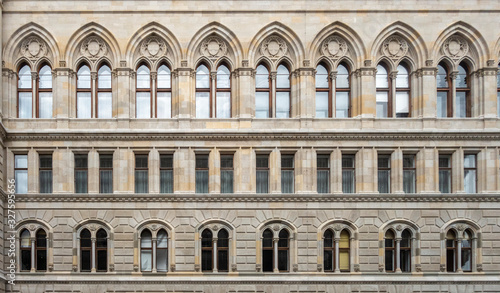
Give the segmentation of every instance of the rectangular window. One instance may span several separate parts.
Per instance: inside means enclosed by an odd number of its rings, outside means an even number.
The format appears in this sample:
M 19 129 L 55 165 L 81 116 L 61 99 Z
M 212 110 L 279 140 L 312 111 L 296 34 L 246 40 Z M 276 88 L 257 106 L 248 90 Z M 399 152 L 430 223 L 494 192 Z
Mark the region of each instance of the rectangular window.
M 97 105 L 98 107 L 97 112 L 98 110 L 97 117 L 100 118 L 112 118 L 112 93 L 110 92 L 99 92 L 98 95 L 98 103 Z
M 220 172 L 221 184 L 221 193 L 233 193 L 234 172 L 233 161 L 233 155 L 222 155 L 220 156 L 221 162 Z
M 217 91 L 216 96 L 216 112 L 217 118 L 230 118 L 231 116 L 231 99 L 230 92 L 225 92 Z
M 88 191 L 88 155 L 86 154 L 76 154 L 74 155 L 75 159 L 75 165 L 74 172 L 75 178 L 74 182 L 75 186 L 75 193 L 87 193 Z
M 353 155 L 342 155 L 342 185 L 343 193 L 355 193 L 355 156 Z
M 77 118 L 91 118 L 91 93 L 89 92 L 77 92 Z
M 39 170 L 39 176 L 40 182 L 39 180 L 40 188 L 40 193 L 52 193 L 52 155 L 50 154 L 48 155 L 40 155 L 39 158 L 40 163 Z
M 294 193 L 294 155 L 282 155 L 281 158 L 281 189 L 282 193 Z
M 171 154 L 163 154 L 165 155 L 160 155 L 160 193 L 173 193 L 173 155 Z
M 195 187 L 196 193 L 208 193 L 209 172 L 208 159 L 208 155 L 196 155 L 196 160 L 195 181 Z
M 446 92 L 437 92 L 437 117 L 440 118 L 445 118 L 447 117 L 448 109 L 447 100 L 448 102 L 448 93 Z
M 442 193 L 451 193 L 451 177 L 452 173 L 451 162 L 451 156 L 449 155 L 439 155 L 439 191 Z
M 99 187 L 100 193 L 113 193 L 113 155 L 107 154 L 100 154 L 99 159 L 100 160 L 99 171 L 100 176 L 99 179 Z
M 256 101 L 255 116 L 257 118 L 269 118 L 269 92 L 256 92 L 256 98 L 255 96 Z
M 28 156 L 26 155 L 15 155 L 15 185 L 16 193 L 19 194 L 26 194 L 28 190 Z
M 19 103 L 18 114 L 19 118 L 32 118 L 32 93 L 31 91 L 29 92 L 19 92 Z
M 136 113 L 136 117 L 139 118 L 150 118 L 151 116 L 151 99 L 150 92 L 137 92 L 136 95 L 136 108 L 137 106 Z
M 52 92 L 39 92 L 39 118 L 52 118 L 52 109 L 53 105 Z
M 476 193 L 477 191 L 476 187 L 477 183 L 477 174 L 476 155 L 474 154 L 465 154 L 464 157 L 464 189 L 466 193 Z
M 403 91 L 400 91 L 396 92 L 396 117 L 399 118 L 404 118 L 409 117 L 409 92 Z
M 317 91 L 316 94 L 316 118 L 325 118 L 329 117 L 329 92 L 327 91 Z
M 378 189 L 379 193 L 389 193 L 390 191 L 390 155 L 379 155 L 378 158 Z
M 135 157 L 135 193 L 148 193 L 148 155 L 140 154 L 136 154 Z
M 276 92 L 276 118 L 289 118 L 290 114 L 290 92 Z
M 349 116 L 349 92 L 337 91 L 336 94 L 336 117 L 339 118 L 348 118 Z
M 466 92 L 461 92 L 457 91 L 456 94 L 456 117 L 461 118 L 467 117 L 466 109 L 467 103 L 467 101 Z
M 377 118 L 384 118 L 388 117 L 388 92 L 382 91 L 384 92 L 377 92 L 376 95 L 376 114 Z
M 403 189 L 405 193 L 415 193 L 416 191 L 416 174 L 415 155 L 404 155 L 403 158 Z
M 317 192 L 320 193 L 329 193 L 330 191 L 329 178 L 330 180 L 330 156 L 328 155 L 318 155 L 317 158 Z
M 171 92 L 168 92 L 161 91 L 157 92 L 157 118 L 171 118 Z
M 259 193 L 269 193 L 269 156 L 267 155 L 257 155 L 256 158 L 256 192 Z
M 196 92 L 196 118 L 210 118 L 210 93 L 208 92 Z

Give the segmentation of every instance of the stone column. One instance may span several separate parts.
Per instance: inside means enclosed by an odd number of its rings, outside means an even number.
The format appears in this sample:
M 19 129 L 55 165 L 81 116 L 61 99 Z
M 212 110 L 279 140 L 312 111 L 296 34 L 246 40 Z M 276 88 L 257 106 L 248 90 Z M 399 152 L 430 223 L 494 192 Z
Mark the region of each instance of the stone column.
M 311 67 L 304 67 L 298 69 L 298 76 L 296 84 L 291 86 L 299 89 L 296 91 L 297 95 L 295 101 L 292 105 L 292 109 L 297 108 L 295 117 L 304 118 L 311 118 L 315 116 L 315 107 L 316 103 L 315 98 L 315 68 Z M 309 60 L 304 61 L 304 66 L 309 66 Z
M 339 245 L 340 239 L 339 237 L 335 237 L 334 242 L 335 240 L 335 265 L 334 263 L 335 268 L 335 270 L 334 268 L 335 273 L 340 273 L 339 258 Z
M 37 96 L 36 86 L 37 87 L 38 74 L 36 71 L 32 71 L 31 73 L 32 79 L 32 118 L 34 118 L 38 117 Z
M 462 239 L 461 237 L 457 237 L 457 265 L 457 269 L 456 271 L 460 273 L 463 272 L 461 262 L 462 258 L 461 254 L 462 244 Z
M 176 70 L 176 74 L 174 74 L 177 78 L 177 88 L 173 94 L 173 108 L 178 109 L 178 118 L 188 118 L 195 117 L 194 98 L 194 94 L 195 90 L 193 87 L 195 75 L 195 71 L 187 67 L 187 61 L 183 60 L 181 63 L 182 67 L 180 67 Z
M 53 118 L 66 118 L 70 117 L 71 109 L 76 109 L 76 105 L 72 101 L 70 92 L 73 88 L 71 85 L 70 80 L 71 70 L 68 68 L 55 68 L 53 72 L 55 73 L 55 79 L 53 83 L 53 100 L 54 108 Z
M 189 148 L 181 148 L 176 150 L 173 156 L 174 178 L 174 193 L 195 193 L 195 154 L 193 150 Z
M 277 71 L 271 71 L 270 74 L 271 82 L 270 86 L 271 94 L 271 109 L 269 109 L 269 118 L 275 118 L 276 116 L 276 85 Z
M 496 83 L 497 73 L 498 68 L 495 65 L 494 60 L 488 60 L 487 63 L 488 67 L 483 68 L 483 85 L 482 89 L 483 91 L 480 95 L 480 104 L 482 104 L 482 108 L 485 111 L 479 115 L 484 115 L 484 118 L 489 118 L 496 119 L 498 111 L 497 98 L 497 87 Z
M 217 241 L 218 239 L 219 238 L 215 237 L 212 239 L 213 243 L 213 272 L 216 273 L 218 272 L 217 259 Z
M 438 150 L 434 148 L 425 148 L 417 153 L 416 158 L 416 170 L 417 192 L 426 193 L 433 193 L 438 192 L 439 188 L 439 170 L 438 166 L 439 156 Z
M 274 273 L 279 273 L 278 262 L 278 244 L 279 238 L 273 238 L 273 247 L 274 267 Z
M 3 95 L 2 103 L 0 103 L 1 109 L 0 121 L 2 121 L 3 117 L 10 118 L 17 118 L 17 95 L 13 93 L 13 89 L 17 89 L 17 85 L 16 87 L 18 77 L 17 73 L 7 68 L 2 68 L 2 90 L 1 94 Z M 1 18 L 1 12 L 0 14 L 0 20 Z M 0 47 L 0 53 L 2 50 Z M 0 31 L 0 36 L 2 33 Z
M 458 75 L 458 71 L 453 71 L 449 73 L 449 74 L 451 82 L 451 88 L 452 94 L 451 92 L 452 100 L 451 102 L 452 106 L 452 113 L 451 117 L 455 117 L 457 116 L 456 113 L 457 108 L 456 107 L 456 79 Z
M 360 68 L 357 73 L 358 80 L 359 86 L 359 91 L 357 95 L 351 98 L 352 104 L 352 117 L 362 117 L 371 118 L 376 117 L 376 96 L 375 79 L 376 69 L 372 65 L 371 60 L 364 60 L 364 67 Z
M 91 273 L 95 273 L 96 271 L 96 239 L 94 235 L 91 240 L 92 244 L 91 245 L 92 250 L 91 261 Z
M 356 179 L 356 193 L 376 193 L 378 192 L 376 188 L 378 179 L 377 168 L 376 164 L 377 150 L 370 148 L 363 148 L 356 153 L 355 160 L 355 165 L 356 169 L 355 173 Z
M 403 154 L 402 150 L 399 148 L 392 153 L 391 158 L 391 187 L 390 189 L 392 193 L 398 194 L 402 194 L 404 193 L 403 188 Z
M 342 154 L 340 149 L 334 149 L 330 157 L 330 182 L 332 182 L 331 187 L 330 189 L 332 193 L 337 194 L 343 193 L 342 192 Z
M 401 273 L 402 272 L 400 266 L 400 246 L 401 238 L 397 238 L 395 239 L 396 245 L 396 249 L 394 253 L 395 253 L 396 263 L 396 268 L 395 272 L 397 273 Z
M 220 169 L 220 154 L 218 149 L 213 149 L 209 154 L 208 158 L 209 172 L 209 184 L 208 189 L 209 193 L 214 194 L 219 194 L 221 190 Z
M 236 95 L 236 99 L 232 98 L 236 105 L 238 110 L 236 113 L 233 109 L 234 117 L 240 118 L 249 119 L 255 115 L 255 76 L 252 68 L 248 67 L 249 65 L 248 60 L 243 60 L 243 67 L 238 69 L 235 74 L 236 78 L 235 79 L 238 86 L 238 92 L 233 91 L 232 95 Z
M 156 257 L 157 241 L 156 242 L 157 238 L 156 237 L 152 237 L 152 273 L 156 273 L 157 271 L 157 267 L 156 265 L 157 261 Z M 168 265 L 167 268 L 168 270 Z
M 98 78 L 97 72 L 91 72 L 91 90 L 92 88 L 91 97 L 91 106 L 92 104 L 91 112 L 92 118 L 97 118 L 98 116 L 97 110 L 98 112 L 97 103 L 97 87 L 96 89 L 97 83 L 97 76 Z
M 160 155 L 157 149 L 153 149 L 149 152 L 148 161 L 148 178 L 149 182 L 148 183 L 149 193 L 153 194 L 157 194 L 161 191 L 159 190 L 160 186 Z
M 433 66 L 433 60 L 426 60 L 426 67 L 422 68 L 421 74 L 421 85 L 422 83 L 421 91 L 421 95 L 419 98 L 421 102 L 421 114 L 423 118 L 436 118 L 437 114 L 437 89 L 436 80 L 437 68 Z
M 133 69 L 121 67 L 116 69 L 117 78 L 116 79 L 116 85 L 113 89 L 113 117 L 124 119 L 135 118 L 135 97 L 132 97 L 132 93 L 135 92 L 135 73 L 131 70 Z
M 391 80 L 390 85 L 391 85 L 390 92 L 391 100 L 389 101 L 388 99 L 388 113 L 387 118 L 393 118 L 397 116 L 395 115 L 396 109 L 396 80 L 398 71 L 394 71 L 389 73 L 389 79 Z
M 31 239 L 30 237 L 31 243 L 31 272 L 35 272 L 36 271 L 35 260 L 36 255 L 35 254 L 35 244 L 36 238 L 32 237 Z
M 157 76 L 157 72 L 152 72 L 150 73 L 151 83 L 151 89 L 150 106 L 151 116 L 152 118 L 156 118 L 157 117 L 156 100 L 156 88 Z
M 308 193 L 317 193 L 316 184 L 316 172 L 312 171 L 316 169 L 316 156 L 315 152 L 311 149 L 301 149 L 296 152 L 294 157 L 295 165 L 295 176 L 294 180 L 295 184 L 294 189 L 296 193 Z

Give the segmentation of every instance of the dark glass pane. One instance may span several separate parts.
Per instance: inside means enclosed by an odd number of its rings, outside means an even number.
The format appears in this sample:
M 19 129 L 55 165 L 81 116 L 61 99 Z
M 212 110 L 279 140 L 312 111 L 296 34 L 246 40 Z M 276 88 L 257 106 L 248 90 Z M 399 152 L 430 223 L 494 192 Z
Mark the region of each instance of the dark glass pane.
M 78 193 L 87 193 L 88 181 L 88 174 L 87 170 L 75 170 L 75 192 Z
M 292 155 L 282 155 L 281 158 L 281 167 L 284 168 L 293 168 L 294 158 L 294 156 Z
M 231 155 L 223 155 L 225 156 L 221 156 L 221 168 L 233 168 L 233 156 Z
M 52 170 L 41 170 L 39 171 L 40 181 L 40 193 L 52 193 Z
M 288 250 L 279 250 L 278 253 L 278 268 L 280 271 L 284 271 L 288 270 Z
M 324 271 L 333 271 L 333 251 L 331 250 L 324 250 Z
M 220 247 L 228 247 L 228 240 L 229 242 L 228 236 L 229 236 L 227 231 L 224 229 L 223 229 L 219 231 L 218 235 L 218 239 L 217 246 Z
M 208 168 L 208 156 L 206 155 L 202 155 L 204 156 L 196 156 L 196 168 Z
M 394 251 L 392 250 L 386 250 L 385 253 L 385 270 L 388 271 L 394 271 Z
M 329 180 L 330 174 L 328 170 L 318 170 L 317 173 L 317 192 L 320 193 L 329 193 Z
M 411 251 L 409 250 L 401 250 L 400 253 L 400 267 L 403 272 L 410 272 L 411 270 Z
M 317 168 L 329 168 L 329 156 L 327 155 L 319 155 L 317 158 Z
M 390 189 L 390 171 L 388 170 L 379 170 L 378 173 L 378 189 L 379 193 L 389 193 Z
M 415 162 L 414 158 L 416 158 L 412 155 L 406 155 L 408 156 L 403 156 L 403 167 L 406 168 L 414 168 L 415 166 Z
M 294 171 L 292 170 L 282 170 L 281 175 L 281 192 L 284 193 L 293 193 L 294 191 Z
M 233 193 L 233 183 L 234 182 L 233 175 L 233 170 L 221 170 L 221 193 Z
M 31 250 L 21 250 L 21 270 L 23 271 L 27 271 L 31 270 Z
M 208 193 L 208 170 L 197 170 L 195 174 L 196 178 L 195 177 L 196 183 L 196 193 Z
M 447 157 L 440 156 L 439 159 L 439 167 L 442 168 L 446 168 L 451 167 L 450 164 L 450 158 L 446 156 Z
M 211 231 L 207 229 L 205 229 L 202 233 L 202 247 L 212 247 L 212 242 L 213 236 Z
M 378 159 L 378 167 L 381 168 L 389 168 L 390 166 L 390 157 L 384 156 L 379 156 Z
M 212 269 L 212 251 L 210 250 L 203 250 L 202 253 L 202 270 L 205 271 L 211 271 Z
M 100 171 L 100 193 L 112 193 L 113 186 L 112 181 L 112 170 L 106 170 L 104 171 Z
M 354 168 L 354 157 L 348 156 L 347 157 L 343 156 L 342 161 L 342 167 L 345 168 Z
M 52 155 L 40 155 L 40 168 L 52 168 Z
M 439 170 L 439 189 L 441 193 L 450 193 L 451 191 L 451 171 L 447 170 Z
M 45 237 L 41 237 L 39 238 L 37 234 L 36 245 L 37 247 L 46 248 L 47 246 L 47 241 Z
M 228 271 L 228 251 L 226 250 L 219 250 L 218 255 L 218 261 L 217 259 L 218 269 L 220 271 Z
M 173 168 L 173 156 L 171 155 L 161 155 L 160 158 L 160 168 Z
M 171 170 L 161 170 L 160 173 L 160 193 L 173 193 L 173 171 Z
M 262 168 L 268 168 L 269 164 L 268 163 L 268 155 L 257 155 L 256 162 L 256 166 Z
M 113 166 L 112 159 L 112 155 L 100 155 L 100 168 L 112 168 Z
M 96 246 L 99 247 L 107 247 L 107 233 L 102 229 L 100 229 L 96 234 L 96 238 L 97 238 L 96 242 Z
M 279 234 L 278 247 L 288 247 L 288 243 L 289 233 L 284 229 L 282 230 L 281 230 Z
M 333 238 L 334 236 L 332 231 L 331 230 L 327 230 L 324 234 L 324 247 L 333 247 L 334 240 Z
M 168 250 L 166 249 L 157 249 L 156 254 L 157 252 L 157 271 L 161 272 L 165 272 L 167 271 L 168 255 Z
M 97 251 L 97 271 L 107 271 L 107 251 L 105 250 L 101 250 Z
M 256 192 L 259 193 L 267 193 L 269 192 L 268 185 L 269 184 L 268 175 L 269 172 L 266 170 L 257 170 L 256 175 Z
M 91 269 L 91 251 L 89 250 L 82 250 L 81 253 L 81 271 L 90 271 Z
M 135 192 L 138 193 L 148 193 L 148 170 L 136 170 L 135 173 Z
M 147 168 L 148 166 L 148 156 L 146 155 L 136 155 L 136 168 Z
M 75 168 L 87 168 L 88 166 L 88 164 L 87 155 L 75 155 Z
M 263 233 L 263 247 L 272 247 L 273 245 L 273 233 L 269 230 L 265 230 Z
M 263 272 L 273 272 L 273 251 L 271 250 L 265 250 L 263 251 L 263 255 L 262 264 Z
M 446 266 L 447 272 L 454 272 L 455 270 L 455 250 L 453 249 L 448 249 L 446 253 Z
M 46 257 L 46 250 L 37 250 L 36 261 L 36 270 L 41 271 L 45 271 L 46 269 L 47 260 Z
M 447 239 L 446 242 L 446 247 L 454 247 L 455 241 L 453 240 Z
M 409 230 L 404 230 L 402 234 L 402 238 L 401 240 L 400 247 L 411 247 L 411 234 Z
M 394 243 L 393 239 L 385 239 L 385 247 L 394 247 Z
M 85 229 L 80 233 L 80 246 L 83 247 L 91 247 L 91 234 L 89 230 Z

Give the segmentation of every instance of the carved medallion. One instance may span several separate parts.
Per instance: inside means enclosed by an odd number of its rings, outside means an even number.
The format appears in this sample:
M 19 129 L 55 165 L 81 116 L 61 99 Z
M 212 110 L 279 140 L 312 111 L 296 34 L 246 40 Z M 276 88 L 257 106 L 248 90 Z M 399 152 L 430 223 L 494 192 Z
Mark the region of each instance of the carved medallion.
M 456 61 L 457 60 L 466 55 L 468 52 L 469 47 L 467 41 L 461 37 L 457 36 L 450 36 L 444 43 L 442 49 L 444 54 L 450 57 Z
M 340 224 L 335 224 L 333 227 L 334 230 L 337 231 L 341 231 L 342 227 Z
M 403 226 L 401 225 L 397 225 L 396 228 L 397 231 L 402 231 L 403 230 Z
M 41 57 L 45 56 L 47 52 L 47 47 L 44 41 L 38 37 L 33 36 L 27 39 L 22 43 L 21 48 L 21 54 L 29 59 L 33 61 L 36 60 Z
M 210 58 L 218 58 L 227 54 L 227 44 L 221 38 L 214 36 L 208 38 L 203 41 L 200 48 L 200 52 L 201 54 Z
M 279 37 L 275 36 L 272 36 L 265 39 L 260 48 L 260 53 L 265 56 L 269 57 L 272 59 L 276 59 L 287 54 L 287 46 L 285 42 Z
M 279 231 L 281 227 L 279 227 L 281 226 L 277 224 L 273 226 L 273 230 L 275 231 Z
M 346 43 L 342 38 L 335 36 L 331 36 L 323 41 L 322 45 L 320 48 L 320 52 L 324 55 L 329 57 L 333 59 L 337 59 L 343 56 L 347 53 L 348 48 Z
M 213 225 L 212 228 L 213 231 L 218 231 L 219 229 L 220 228 L 216 225 Z
M 146 38 L 142 43 L 140 49 L 141 55 L 145 56 L 154 61 L 164 55 L 166 55 L 168 50 L 165 42 L 160 38 L 155 36 L 153 36 Z
M 82 43 L 80 50 L 83 55 L 87 57 L 91 60 L 94 61 L 103 56 L 107 54 L 108 50 L 107 46 L 103 40 L 98 37 L 93 36 L 95 37 L 90 37 L 84 40 Z
M 398 36 L 391 36 L 384 41 L 382 47 L 382 54 L 383 54 L 388 57 L 393 59 L 396 60 L 406 55 L 408 51 L 408 45 L 406 41 L 402 38 Z
M 458 224 L 460 225 L 457 225 L 457 229 L 460 231 L 464 231 L 466 227 L 466 226 L 462 224 Z

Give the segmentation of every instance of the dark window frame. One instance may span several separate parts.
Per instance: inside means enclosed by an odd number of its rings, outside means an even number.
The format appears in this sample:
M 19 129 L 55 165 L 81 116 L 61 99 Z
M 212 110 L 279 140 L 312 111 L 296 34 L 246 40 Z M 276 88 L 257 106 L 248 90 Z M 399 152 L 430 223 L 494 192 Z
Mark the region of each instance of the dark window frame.
M 201 66 L 205 66 L 206 67 L 208 71 L 208 75 L 209 85 L 207 88 L 199 88 L 195 76 L 195 110 L 196 108 L 196 94 L 200 92 L 200 93 L 204 93 L 208 92 L 209 94 L 209 117 L 207 118 L 213 118 L 214 114 L 212 110 L 213 106 L 212 82 L 211 68 L 206 62 L 202 61 L 196 67 L 195 75 L 196 75 L 198 70 Z
M 200 153 L 195 155 L 195 191 L 197 190 L 196 185 L 196 175 L 197 171 L 206 171 L 208 175 L 207 176 L 207 181 L 206 183 L 207 187 L 207 194 L 209 191 L 209 186 L 208 186 L 210 182 L 210 167 L 209 154 L 204 153 Z M 206 157 L 207 163 L 207 167 L 198 167 L 198 165 L 196 162 L 198 159 L 203 160 L 205 159 Z
M 113 183 L 113 178 L 114 174 L 113 169 L 113 154 L 109 154 L 105 153 L 103 154 L 99 154 L 99 193 L 104 194 L 104 193 L 101 188 L 102 184 L 101 172 L 104 171 L 111 171 L 111 183 L 110 181 L 111 187 L 111 192 L 109 193 L 113 193 L 114 192 Z M 102 167 L 102 163 L 101 165 L 103 159 L 111 159 L 111 167 Z
M 159 92 L 166 93 L 170 93 L 170 97 L 171 107 L 172 105 L 172 72 L 171 68 L 167 62 L 163 61 L 158 65 L 156 74 L 155 87 L 154 101 L 155 109 L 154 118 L 158 118 L 158 94 Z M 160 88 L 158 85 L 158 70 L 159 70 L 161 66 L 166 66 L 170 72 L 170 84 L 168 88 Z M 172 106 L 171 109 L 170 117 L 172 117 Z
M 268 98 L 268 110 L 269 108 L 268 117 L 265 118 L 271 118 L 275 117 L 274 112 L 274 110 L 272 106 L 272 99 L 273 95 L 272 90 L 272 80 L 270 66 L 269 66 L 264 62 L 262 62 L 258 64 L 256 68 L 260 67 L 261 66 L 265 67 L 268 73 L 268 87 L 266 88 L 259 88 L 255 87 L 256 92 L 267 92 L 269 97 Z
M 352 171 L 353 181 L 353 192 L 351 193 L 356 193 L 356 159 L 354 154 L 342 154 L 342 173 L 343 175 L 344 171 Z M 344 159 L 348 159 L 352 160 L 352 167 L 344 167 L 343 161 Z M 347 193 L 343 191 L 345 190 L 343 184 L 343 177 L 342 180 L 342 192 L 345 193 Z
M 52 93 L 52 103 L 54 102 L 53 89 L 53 83 L 54 81 L 52 80 L 51 84 L 52 84 L 51 88 L 40 88 L 40 71 L 43 67 L 47 66 L 50 68 L 51 72 L 51 78 L 53 79 L 52 74 L 52 69 L 51 65 L 46 62 L 40 64 L 37 71 L 36 88 L 36 106 L 35 104 L 36 112 L 36 118 L 40 118 L 40 93 Z M 54 117 L 53 109 L 51 109 L 52 117 L 49 118 L 54 118 L 53 115 Z
M 52 154 L 41 153 L 43 154 L 39 154 L 39 192 L 42 193 L 46 194 L 54 192 L 53 191 L 53 177 L 54 173 L 53 172 L 53 158 Z M 50 182 L 50 192 L 42 192 L 42 182 L 41 177 L 42 171 L 50 172 L 51 179 Z M 51 166 L 49 167 L 42 167 L 41 160 L 46 157 L 46 158 L 50 157 L 51 162 Z
M 215 113 L 214 117 L 217 118 L 217 108 L 218 110 L 217 103 L 217 94 L 220 92 L 228 92 L 230 93 L 230 97 L 229 114 L 230 112 L 229 118 L 232 118 L 232 78 L 231 69 L 229 65 L 225 62 L 221 62 L 217 67 L 217 75 L 219 67 L 224 66 L 228 69 L 229 73 L 229 88 L 219 88 L 218 84 L 217 82 L 218 78 L 215 78 L 215 97 L 214 101 L 215 109 Z
M 17 85 L 17 102 L 16 106 L 17 114 L 17 118 L 21 118 L 19 117 L 19 113 L 20 107 L 19 100 L 20 102 L 19 95 L 22 92 L 26 92 L 31 93 L 31 112 L 32 112 L 29 118 L 33 118 L 33 112 L 34 110 L 32 105 L 34 96 L 33 93 L 33 74 L 32 69 L 30 65 L 26 63 L 22 63 L 17 71 L 17 78 L 18 76 Z M 31 78 L 30 87 L 28 88 L 21 88 L 20 85 L 20 81 L 21 81 L 19 72 L 27 65 L 30 70 Z
M 175 181 L 174 175 L 173 156 L 173 154 L 160 154 L 160 193 L 165 194 L 169 194 L 174 192 L 174 179 Z M 172 172 L 172 184 L 171 182 L 172 188 L 172 192 L 168 192 L 164 193 L 161 192 L 162 181 L 162 177 L 161 175 L 162 171 L 168 171 Z M 164 158 L 168 158 L 170 157 L 171 158 L 172 166 L 166 166 L 162 165 L 163 160 L 161 159 Z
M 316 159 L 317 159 L 317 192 L 319 193 L 324 193 L 319 191 L 319 177 L 318 175 L 320 170 L 321 171 L 327 172 L 328 176 L 327 177 L 327 192 L 323 192 L 326 193 L 330 193 L 331 188 L 330 177 L 331 176 L 330 171 L 331 168 L 330 163 L 330 154 L 321 154 L 317 154 Z M 327 163 L 327 167 L 319 167 L 319 163 L 318 165 L 320 159 L 326 159 Z
M 90 118 L 94 117 L 94 113 L 93 100 L 92 98 L 94 89 L 93 88 L 92 83 L 93 85 L 92 78 L 92 74 L 90 65 L 85 62 L 83 62 L 79 64 L 76 74 L 76 114 L 77 118 L 81 118 L 82 117 L 78 117 L 78 93 L 90 93 Z M 78 83 L 79 77 L 78 71 L 86 65 L 89 69 L 90 87 L 88 88 L 84 88 L 78 87 Z M 96 82 L 97 84 L 97 79 Z
M 452 155 L 450 154 L 439 154 L 438 157 L 438 171 L 448 171 L 449 177 L 450 186 L 449 187 L 449 193 L 453 193 L 453 168 Z M 450 167 L 441 167 L 439 161 L 442 159 L 440 158 L 445 158 L 448 160 L 449 166 Z M 438 176 L 438 188 L 440 184 L 439 185 L 440 176 Z M 441 190 L 439 191 L 442 193 L 443 193 Z
M 139 63 L 136 69 L 135 88 L 136 92 L 135 93 L 135 118 L 137 118 L 137 111 L 138 107 L 137 94 L 139 92 L 145 93 L 149 93 L 150 98 L 149 113 L 150 113 L 149 118 L 153 118 L 153 111 L 152 107 L 153 103 L 153 97 L 151 92 L 152 90 L 152 86 L 151 69 L 149 65 L 145 62 L 140 62 L 142 63 Z M 149 71 L 149 87 L 147 88 L 140 88 L 136 85 L 138 85 L 138 75 L 139 77 L 138 71 L 141 66 L 145 66 Z M 141 119 L 148 119 L 146 118 L 138 118 Z
M 220 175 L 221 181 L 220 185 L 221 187 L 221 191 L 219 192 L 226 194 L 230 194 L 234 193 L 234 154 L 222 153 L 220 155 L 220 162 L 221 160 L 220 169 Z M 222 173 L 225 171 L 231 171 L 232 173 L 231 192 L 228 192 L 224 191 L 223 193 Z M 222 164 L 223 159 L 227 159 L 230 158 L 231 160 L 231 167 L 223 167 Z
M 98 108 L 99 100 L 99 93 L 112 93 L 112 89 L 113 77 L 111 66 L 106 62 L 102 62 L 98 67 L 97 72 L 96 84 L 95 89 L 95 117 L 100 119 L 99 114 Z M 110 70 L 111 76 L 111 86 L 108 88 L 100 88 L 99 85 L 99 77 L 100 79 L 99 71 L 103 66 L 107 66 Z
M 448 65 L 444 62 L 441 62 L 437 65 L 442 67 L 446 73 L 446 81 L 448 85 L 448 87 L 437 87 L 437 92 L 446 92 L 447 96 L 447 116 L 448 118 L 453 117 L 453 110 L 452 91 L 453 93 L 452 86 L 452 81 L 450 75 L 450 69 Z M 445 117 L 437 117 L 440 118 L 447 118 Z
M 351 81 L 352 83 L 351 74 L 351 69 L 349 65 L 345 62 L 341 62 L 337 67 L 337 75 L 338 73 L 338 66 L 342 65 L 343 66 L 347 69 L 348 75 L 348 81 L 349 87 L 345 88 L 340 87 L 340 89 L 337 85 L 337 80 L 336 83 L 335 94 L 337 96 L 337 92 L 347 92 L 348 94 L 348 116 L 345 118 L 351 118 L 352 116 L 352 108 L 351 89 Z M 337 98 L 337 97 L 335 97 L 335 103 Z M 333 117 L 333 113 L 332 112 L 332 116 L 329 117 Z M 331 81 L 330 79 L 330 83 L 331 85 Z
M 277 115 L 276 111 L 278 107 L 277 98 L 277 94 L 280 92 L 288 92 L 289 102 L 288 117 L 286 118 L 280 118 L 283 119 L 287 119 L 292 118 L 292 94 L 291 96 L 292 90 L 291 91 L 292 83 L 292 78 L 291 80 L 292 75 L 291 73 L 290 66 L 285 62 L 281 62 L 281 63 L 277 65 L 276 70 L 277 68 L 276 75 L 276 84 L 274 88 L 275 88 L 274 98 L 276 106 L 275 112 L 273 117 L 277 119 Z M 289 83 L 289 87 L 285 88 L 279 88 L 277 82 L 278 77 L 279 73 L 279 68 L 280 66 L 284 66 L 287 70 L 289 74 L 288 73 Z
M 256 154 L 256 174 L 260 171 L 263 172 L 267 172 L 267 192 L 264 193 L 269 193 L 269 180 L 270 180 L 269 176 L 270 172 L 269 163 L 269 154 Z M 260 156 L 262 160 L 264 156 L 267 161 L 267 167 L 259 167 L 257 163 L 257 162 L 259 159 Z M 259 182 L 256 175 L 256 191 L 257 193 L 261 193 L 257 191 L 259 190 L 258 189 Z
M 144 153 L 136 153 L 135 156 L 134 180 L 134 192 L 137 193 L 149 193 L 149 155 Z M 138 191 L 138 187 L 137 182 L 138 184 L 138 177 L 137 179 L 138 172 L 143 172 L 145 171 L 146 173 L 146 181 L 142 183 L 146 185 L 146 192 L 142 192 Z M 139 168 L 137 164 L 139 159 L 144 159 L 145 157 L 146 161 L 146 167 L 139 166 Z

